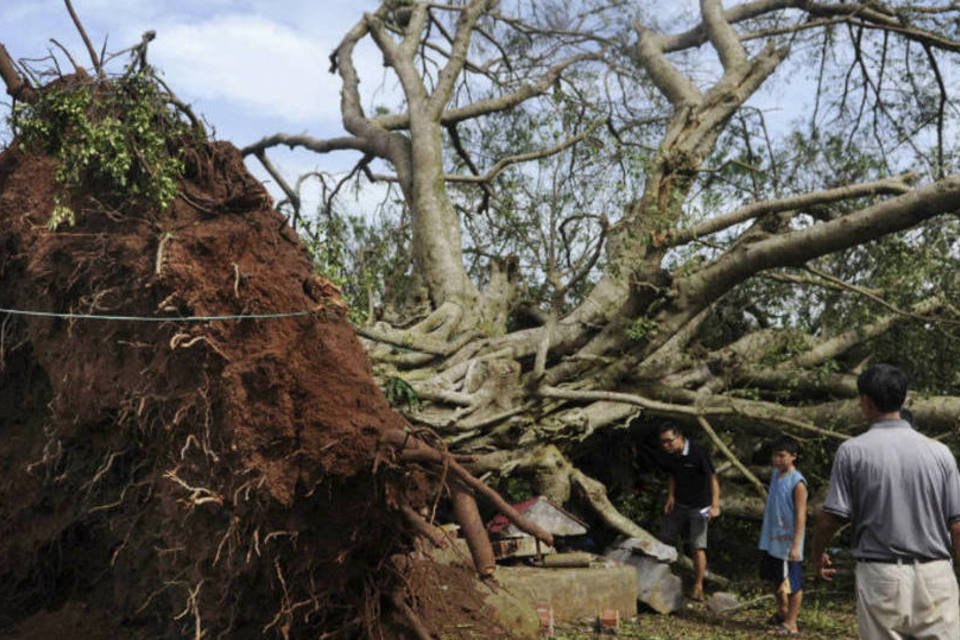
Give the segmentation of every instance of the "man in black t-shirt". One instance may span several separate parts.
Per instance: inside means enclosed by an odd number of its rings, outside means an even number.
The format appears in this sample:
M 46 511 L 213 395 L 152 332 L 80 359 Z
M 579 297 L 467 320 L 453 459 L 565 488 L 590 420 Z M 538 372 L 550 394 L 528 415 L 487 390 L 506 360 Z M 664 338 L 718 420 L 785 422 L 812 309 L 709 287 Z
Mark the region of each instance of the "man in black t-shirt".
M 703 601 L 703 581 L 707 565 L 706 553 L 708 521 L 720 515 L 719 482 L 708 453 L 702 446 L 686 438 L 673 426 L 665 425 L 659 428 L 659 445 L 666 454 L 663 467 L 669 472 L 668 496 L 664 510 L 665 516 L 661 526 L 660 537 L 664 542 L 676 546 L 678 536 L 684 531 L 691 547 L 694 570 L 694 583 L 691 598 L 698 601 Z

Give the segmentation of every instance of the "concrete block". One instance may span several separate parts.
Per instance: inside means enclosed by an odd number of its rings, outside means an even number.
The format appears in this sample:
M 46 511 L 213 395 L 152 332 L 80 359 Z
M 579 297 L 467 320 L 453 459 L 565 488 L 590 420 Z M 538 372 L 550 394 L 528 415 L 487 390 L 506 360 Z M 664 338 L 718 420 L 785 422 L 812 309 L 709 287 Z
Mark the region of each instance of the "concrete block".
M 619 620 L 636 616 L 637 588 L 636 572 L 632 567 L 618 565 L 609 567 L 569 568 L 539 568 L 519 566 L 498 566 L 494 575 L 496 579 L 504 588 L 535 603 L 544 603 L 553 609 L 555 619 L 560 622 L 574 621 L 586 618 L 595 619 L 603 610 L 612 609 L 618 611 Z
M 505 588 L 501 589 L 486 589 L 479 587 L 485 591 L 484 600 L 489 607 L 492 621 L 505 631 L 502 637 L 514 640 L 535 640 L 539 637 L 541 628 L 541 619 L 532 601 L 521 594 L 514 593 Z

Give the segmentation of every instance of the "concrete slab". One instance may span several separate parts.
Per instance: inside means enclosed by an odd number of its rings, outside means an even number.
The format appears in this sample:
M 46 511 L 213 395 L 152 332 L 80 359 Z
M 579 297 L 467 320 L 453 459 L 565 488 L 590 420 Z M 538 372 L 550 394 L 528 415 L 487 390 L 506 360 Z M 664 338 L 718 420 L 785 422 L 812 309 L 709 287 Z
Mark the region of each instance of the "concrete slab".
M 620 620 L 635 616 L 637 611 L 637 573 L 633 567 L 622 565 L 609 567 L 569 568 L 540 568 L 520 566 L 497 566 L 494 577 L 505 588 L 538 604 L 543 603 L 553 607 L 555 620 L 565 622 L 596 617 L 605 610 L 613 609 L 618 611 Z

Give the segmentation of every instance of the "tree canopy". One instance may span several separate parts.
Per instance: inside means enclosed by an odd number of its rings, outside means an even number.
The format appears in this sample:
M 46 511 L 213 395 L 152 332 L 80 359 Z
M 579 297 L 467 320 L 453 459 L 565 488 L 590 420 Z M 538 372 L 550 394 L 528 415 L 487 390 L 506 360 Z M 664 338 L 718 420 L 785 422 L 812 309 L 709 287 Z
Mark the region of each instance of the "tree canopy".
M 433 428 L 459 450 L 482 454 L 481 467 L 502 474 L 532 472 L 543 490 L 563 500 L 577 486 L 614 528 L 636 533 L 610 506 L 601 488 L 577 468 L 578 442 L 637 416 L 678 420 L 700 430 L 739 463 L 739 443 L 781 430 L 837 443 L 857 428 L 855 375 L 868 361 L 895 361 L 912 373 L 917 389 L 909 403 L 919 422 L 935 433 L 954 433 L 960 413 L 958 266 L 960 247 L 957 106 L 949 81 L 960 52 L 960 6 L 944 2 L 814 2 L 803 0 L 754 0 L 723 7 L 719 0 L 701 0 L 697 7 L 663 9 L 663 3 L 610 1 L 504 3 L 470 0 L 445 3 L 389 1 L 362 15 L 329 58 L 342 83 L 343 136 L 330 139 L 278 133 L 243 150 L 261 159 L 288 194 L 282 206 L 311 241 L 318 257 L 340 271 L 377 371 L 412 422 Z M 350 175 L 324 178 L 324 203 L 317 213 L 301 210 L 297 180 L 280 175 L 269 161 L 269 149 L 283 144 L 325 153 L 353 149 L 359 159 Z M 376 45 L 402 94 L 402 104 L 372 109 L 362 103 L 352 52 L 366 38 Z M 350 181 L 388 183 L 392 190 L 379 216 L 354 216 L 339 198 Z

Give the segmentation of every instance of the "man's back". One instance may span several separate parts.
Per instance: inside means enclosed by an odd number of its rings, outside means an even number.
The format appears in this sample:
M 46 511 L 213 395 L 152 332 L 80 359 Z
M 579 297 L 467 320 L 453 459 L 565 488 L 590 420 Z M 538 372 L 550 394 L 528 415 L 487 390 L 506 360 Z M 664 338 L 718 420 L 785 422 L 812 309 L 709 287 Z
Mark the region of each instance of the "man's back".
M 859 559 L 906 557 L 949 559 L 951 555 L 950 520 L 960 517 L 960 483 L 955 460 L 946 446 L 922 435 L 903 420 L 883 420 L 875 423 L 868 432 L 841 445 L 834 464 L 825 510 L 852 519 L 854 539 L 853 555 Z

